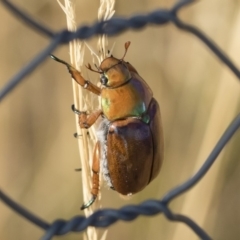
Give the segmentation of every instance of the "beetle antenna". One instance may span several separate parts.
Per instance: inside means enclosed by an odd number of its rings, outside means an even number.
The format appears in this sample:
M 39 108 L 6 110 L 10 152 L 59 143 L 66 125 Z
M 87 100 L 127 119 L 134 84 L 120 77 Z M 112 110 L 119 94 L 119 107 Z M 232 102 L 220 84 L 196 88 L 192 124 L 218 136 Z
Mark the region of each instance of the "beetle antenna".
M 97 70 L 101 71 L 101 69 L 96 65 L 98 64 L 94 64 L 97 69 Z
M 120 60 L 123 61 L 124 58 L 131 43 L 130 41 L 129 41 L 125 43 L 125 52 L 123 56 Z
M 86 69 L 87 68 L 92 71 L 97 73 L 102 74 L 102 71 L 99 70 L 97 71 L 93 69 L 92 68 L 90 64 L 88 62 L 88 65 L 86 65 Z M 98 67 L 97 66 L 97 68 L 98 68 Z

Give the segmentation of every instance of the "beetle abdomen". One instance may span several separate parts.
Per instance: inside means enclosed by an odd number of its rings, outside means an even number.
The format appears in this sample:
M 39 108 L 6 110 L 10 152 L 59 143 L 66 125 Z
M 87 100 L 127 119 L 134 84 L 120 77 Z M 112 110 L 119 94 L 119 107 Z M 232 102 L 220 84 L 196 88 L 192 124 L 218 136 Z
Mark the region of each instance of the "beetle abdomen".
M 135 118 L 126 118 L 128 119 L 115 121 L 110 125 L 109 132 L 107 138 L 107 155 L 108 167 L 111 180 L 113 186 L 116 191 L 124 195 L 131 194 L 138 192 L 144 188 L 148 184 L 151 177 L 152 164 L 153 160 L 153 145 L 150 127 L 146 124 L 140 120 Z
M 139 119 L 132 117 L 125 119 L 112 122 L 109 127 L 109 131 L 107 137 L 107 162 L 109 174 L 111 181 L 111 183 L 115 190 L 124 195 L 137 193 L 150 183 L 158 174 L 160 170 L 163 158 L 163 136 L 161 122 L 160 112 L 158 104 L 154 98 L 153 98 L 149 106 L 147 113 L 150 119 L 148 124 Z

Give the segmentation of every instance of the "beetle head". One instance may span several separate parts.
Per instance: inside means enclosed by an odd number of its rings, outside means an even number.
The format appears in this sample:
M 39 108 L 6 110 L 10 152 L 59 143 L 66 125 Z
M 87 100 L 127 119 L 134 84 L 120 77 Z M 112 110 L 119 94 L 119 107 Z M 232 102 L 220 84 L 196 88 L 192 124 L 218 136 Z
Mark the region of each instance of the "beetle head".
M 125 52 L 122 58 L 118 59 L 112 56 L 107 58 L 103 60 L 100 66 L 100 69 L 102 73 L 100 78 L 101 84 L 107 87 L 117 87 L 122 85 L 126 82 L 131 78 L 131 75 L 126 62 L 123 60 L 127 52 L 129 45 L 130 47 L 130 42 L 126 42 L 125 45 Z
M 131 75 L 125 62 L 121 60 L 117 59 L 113 57 L 109 57 L 104 60 L 103 61 L 100 66 L 100 68 L 102 71 L 102 73 L 100 79 L 101 83 L 107 87 L 117 87 L 122 85 L 126 82 L 131 78 Z
M 101 84 L 105 86 L 106 87 L 113 88 L 118 87 L 130 80 L 131 76 L 131 75 L 130 71 L 135 70 L 133 71 L 137 73 L 135 69 L 123 60 L 125 56 L 130 45 L 129 41 L 125 43 L 125 52 L 122 58 L 120 59 L 114 58 L 116 57 L 111 56 L 103 60 L 99 67 L 96 66 L 98 70 L 94 70 L 92 69 L 90 64 L 89 63 L 86 67 L 90 70 L 101 74 L 100 79 Z

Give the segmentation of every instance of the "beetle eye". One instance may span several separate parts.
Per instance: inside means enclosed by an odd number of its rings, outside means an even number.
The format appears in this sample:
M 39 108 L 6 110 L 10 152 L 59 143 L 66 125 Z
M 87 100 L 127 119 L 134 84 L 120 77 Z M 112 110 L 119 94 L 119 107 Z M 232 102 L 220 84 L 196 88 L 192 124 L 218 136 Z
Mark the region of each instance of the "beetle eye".
M 108 79 L 105 75 L 101 75 L 100 80 L 100 82 L 104 85 L 106 85 L 108 81 Z

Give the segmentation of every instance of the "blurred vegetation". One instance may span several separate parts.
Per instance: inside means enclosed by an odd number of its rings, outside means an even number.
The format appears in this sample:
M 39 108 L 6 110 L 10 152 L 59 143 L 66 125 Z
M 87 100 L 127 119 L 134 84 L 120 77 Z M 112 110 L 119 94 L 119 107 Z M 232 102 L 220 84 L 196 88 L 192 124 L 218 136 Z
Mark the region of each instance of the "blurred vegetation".
M 127 201 L 122 198 L 103 184 L 102 189 L 103 207 L 117 208 L 130 203 L 137 204 L 150 198 L 160 198 L 169 190 L 189 178 L 202 164 L 232 119 L 239 113 L 240 103 L 239 81 L 215 56 L 200 40 L 190 34 L 181 31 L 171 24 L 163 26 L 149 26 L 138 31 L 128 31 L 118 36 L 109 39 L 109 47 L 116 41 L 114 55 L 118 57 L 122 56 L 124 43 L 129 40 L 133 42 L 127 54 L 126 60 L 132 63 L 153 90 L 155 98 L 160 102 L 164 128 L 165 148 L 165 161 L 158 178 L 143 191 Z M 79 207 L 82 203 L 81 188 L 81 173 L 76 173 L 74 169 L 80 167 L 77 143 L 71 134 L 75 132 L 75 120 L 70 108 L 73 101 L 71 82 L 67 70 L 48 59 L 1 102 L 0 133 L 1 170 L 0 179 L 2 189 L 19 203 L 49 222 L 57 218 L 68 219 L 80 213 Z M 240 136 L 238 132 L 229 143 L 209 172 L 197 186 L 174 201 L 171 205 L 173 211 L 188 215 L 207 231 L 216 240 L 239 239 L 240 233 L 240 176 Z M 239 45 L 240 41 L 240 0 L 201 0 L 181 11 L 181 19 L 201 29 L 219 45 L 231 58 L 240 67 Z M 0 86 L 2 86 L 48 44 L 49 40 L 26 26 L 0 5 L 1 22 L 0 20 L 1 71 Z M 119 222 L 110 227 L 107 239 L 152 239 L 181 240 L 197 238 L 191 230 L 182 224 L 169 222 L 161 214 L 153 217 L 140 217 L 132 222 Z M 7 240 L 39 239 L 43 235 L 43 231 L 19 216 L 4 205 L 0 203 L 0 239 Z M 65 16 L 56 1 L 45 1 L 15 0 L 15 2 L 37 19 L 57 31 L 66 28 Z M 158 9 L 171 7 L 174 1 L 160 0 L 140 1 L 133 0 L 116 2 L 116 16 L 128 16 L 138 13 L 144 13 Z M 80 0 L 77 5 L 78 26 L 84 23 L 93 23 L 97 18 L 98 1 Z M 68 61 L 68 46 L 60 46 L 54 54 Z M 69 234 L 58 239 L 70 240 L 82 239 L 82 234 Z M 96 37 L 88 41 L 91 46 L 96 46 Z

